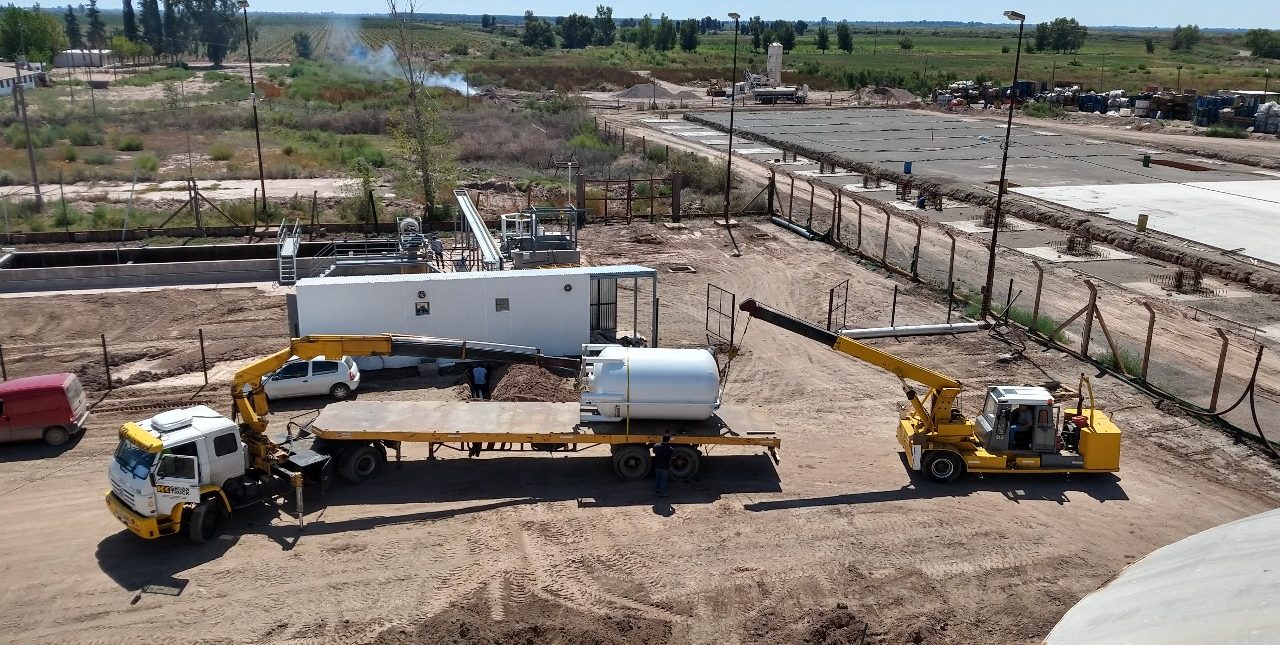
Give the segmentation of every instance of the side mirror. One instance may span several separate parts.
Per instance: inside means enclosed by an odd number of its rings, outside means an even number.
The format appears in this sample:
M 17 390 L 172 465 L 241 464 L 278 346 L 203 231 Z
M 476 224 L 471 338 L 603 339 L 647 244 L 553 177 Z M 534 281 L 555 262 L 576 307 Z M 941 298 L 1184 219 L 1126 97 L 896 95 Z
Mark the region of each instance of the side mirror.
M 153 489 L 156 485 L 156 477 L 154 472 L 150 472 L 148 476 L 149 482 Z

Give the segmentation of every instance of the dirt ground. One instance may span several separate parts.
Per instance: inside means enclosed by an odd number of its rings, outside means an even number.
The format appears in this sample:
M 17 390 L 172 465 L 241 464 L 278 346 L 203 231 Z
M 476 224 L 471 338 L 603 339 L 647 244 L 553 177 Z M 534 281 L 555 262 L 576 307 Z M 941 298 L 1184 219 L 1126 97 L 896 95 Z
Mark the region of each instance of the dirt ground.
M 1278 506 L 1280 473 L 1275 463 L 1212 428 L 1157 410 L 1148 399 L 1108 377 L 1094 381 L 1098 401 L 1126 431 L 1119 475 L 1086 477 L 988 476 L 939 487 L 907 472 L 891 433 L 904 397 L 894 376 L 757 321 L 746 329 L 724 393 L 725 401 L 767 407 L 782 438 L 779 463 L 748 449 L 717 449 L 693 482 L 673 484 L 672 496 L 659 504 L 649 482 L 619 483 L 611 473 L 606 451 L 469 458 L 458 452 L 427 462 L 424 448 L 409 445 L 404 463 L 364 486 L 341 484 L 308 494 L 307 527 L 300 535 L 291 505 L 246 510 L 230 522 L 223 537 L 198 547 L 178 538 L 146 542 L 124 531 L 103 506 L 106 472 L 118 425 L 191 400 L 228 410 L 227 378 L 244 359 L 279 349 L 285 340 L 284 296 L 248 288 L 1 299 L 1 336 L 10 377 L 78 367 L 90 382 L 100 360 L 99 333 L 120 357 L 114 370 L 141 379 L 102 396 L 87 434 L 70 448 L 0 445 L 0 568 L 7 583 L 0 592 L 0 641 L 20 643 L 118 643 L 163 639 L 194 643 L 704 643 L 709 644 L 804 643 L 1037 643 L 1072 604 L 1142 555 L 1194 532 Z M 696 220 L 683 232 L 652 225 L 587 227 L 581 238 L 590 263 L 637 262 L 660 268 L 660 345 L 704 346 L 707 282 L 816 321 L 824 315 L 828 286 L 849 277 L 855 320 L 882 322 L 895 282 L 829 247 L 750 220 L 738 228 L 743 257 L 731 257 L 722 228 Z M 1074 384 L 1086 366 L 1057 352 L 1024 351 L 986 333 L 875 344 L 961 379 L 970 391 L 960 401 L 972 413 L 986 383 Z M 370 378 L 361 399 L 464 397 L 456 377 Z M 918 287 L 900 281 L 898 321 L 937 321 L 946 308 Z M 192 368 L 195 330 L 205 330 L 211 384 Z M 275 420 L 307 416 L 324 402 L 304 400 L 276 407 Z M 142 590 L 146 584 L 179 588 L 177 596 Z M 672 264 L 692 264 L 697 274 L 667 273 Z

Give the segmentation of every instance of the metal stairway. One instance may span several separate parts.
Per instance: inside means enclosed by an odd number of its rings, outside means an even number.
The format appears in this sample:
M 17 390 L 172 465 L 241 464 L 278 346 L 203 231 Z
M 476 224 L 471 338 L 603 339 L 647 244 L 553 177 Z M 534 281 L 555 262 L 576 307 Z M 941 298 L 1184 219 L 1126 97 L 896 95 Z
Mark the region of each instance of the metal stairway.
M 287 221 L 283 221 L 279 229 L 277 243 L 278 285 L 294 285 L 297 281 L 297 257 L 299 252 L 301 240 L 301 229 L 299 220 L 296 219 L 292 226 L 288 225 Z

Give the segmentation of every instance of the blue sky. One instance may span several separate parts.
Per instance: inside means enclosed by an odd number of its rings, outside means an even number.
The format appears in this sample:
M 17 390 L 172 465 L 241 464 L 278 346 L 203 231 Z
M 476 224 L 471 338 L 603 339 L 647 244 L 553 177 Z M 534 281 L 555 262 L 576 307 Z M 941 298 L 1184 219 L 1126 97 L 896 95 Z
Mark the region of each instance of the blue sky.
M 1223 10 L 1228 4 L 1203 0 L 1162 0 L 1158 2 L 1139 2 L 1131 0 L 1078 0 L 1070 3 L 1048 0 L 1011 0 L 1007 2 L 940 0 L 913 0 L 908 2 L 804 1 L 782 3 L 762 0 L 705 0 L 698 2 L 663 0 L 604 0 L 614 11 L 615 17 L 637 17 L 646 13 L 658 14 L 665 12 L 674 17 L 724 16 L 732 10 L 745 16 L 760 15 L 766 18 L 816 19 L 821 18 L 875 21 L 944 20 L 996 22 L 1003 19 L 1001 14 L 1004 9 L 1015 9 L 1027 15 L 1029 23 L 1047 21 L 1060 16 L 1074 17 L 1084 24 L 1171 27 L 1177 24 L 1198 24 L 1203 27 L 1248 28 L 1259 27 L 1280 29 L 1280 0 L 1236 0 L 1229 11 Z M 515 2 L 500 0 L 433 0 L 418 8 L 424 12 L 519 15 L 529 8 L 539 15 L 565 15 L 571 13 L 593 13 L 598 0 L 523 0 Z M 381 12 L 385 0 L 354 4 L 346 0 L 258 0 L 253 7 L 266 11 Z

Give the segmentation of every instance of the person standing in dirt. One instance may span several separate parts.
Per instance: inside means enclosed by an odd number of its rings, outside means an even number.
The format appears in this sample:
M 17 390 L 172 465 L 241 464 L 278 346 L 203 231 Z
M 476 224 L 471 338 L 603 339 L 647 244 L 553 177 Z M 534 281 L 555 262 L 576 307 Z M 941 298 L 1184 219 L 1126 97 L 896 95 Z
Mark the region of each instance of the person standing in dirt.
M 482 364 L 476 364 L 470 371 L 470 380 L 473 399 L 483 400 L 488 398 L 488 369 Z
M 444 268 L 444 248 L 443 243 L 437 234 L 433 232 L 429 240 L 429 245 L 435 264 L 443 270 Z
M 670 470 L 673 453 L 673 448 L 670 443 L 671 436 L 663 436 L 661 442 L 653 445 L 653 464 L 656 481 L 656 492 L 659 497 L 667 497 L 670 478 Z

